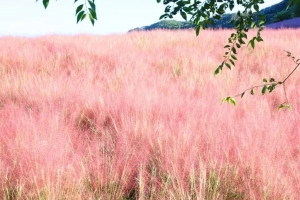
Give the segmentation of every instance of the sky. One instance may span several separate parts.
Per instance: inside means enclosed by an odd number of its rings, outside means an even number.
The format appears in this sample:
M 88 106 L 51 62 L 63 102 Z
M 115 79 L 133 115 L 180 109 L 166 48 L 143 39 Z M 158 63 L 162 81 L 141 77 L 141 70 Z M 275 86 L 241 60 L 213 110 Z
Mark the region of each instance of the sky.
M 95 0 L 97 8 L 97 14 L 98 20 L 93 27 L 88 19 L 85 20 L 77 24 L 75 14 L 76 7 L 86 0 L 79 0 L 74 5 L 74 0 L 50 0 L 50 4 L 46 10 L 44 8 L 41 0 L 38 1 L 34 0 L 0 0 L 0 36 L 36 36 L 54 34 L 89 34 L 104 35 L 125 33 L 134 28 L 153 24 L 159 21 L 159 17 L 164 11 L 165 6 L 161 3 L 159 4 L 154 0 Z M 282 0 L 265 0 L 263 8 L 279 2 Z M 175 19 L 180 19 L 179 17 Z

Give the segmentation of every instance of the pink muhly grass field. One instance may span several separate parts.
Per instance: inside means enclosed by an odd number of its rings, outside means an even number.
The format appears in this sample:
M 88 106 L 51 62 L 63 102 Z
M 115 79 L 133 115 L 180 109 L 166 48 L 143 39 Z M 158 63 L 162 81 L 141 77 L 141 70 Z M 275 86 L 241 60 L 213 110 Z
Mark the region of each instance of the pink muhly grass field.
M 36 38 L 4 37 L 0 39 L 0 199 L 209 199 L 295 199 L 300 196 L 300 110 L 299 69 L 287 82 L 287 94 L 293 109 L 277 111 L 278 106 L 286 100 L 281 86 L 270 94 L 262 96 L 259 88 L 253 97 L 248 92 L 242 99 L 237 98 L 237 107 L 220 103 L 223 97 L 235 95 L 252 86 L 261 84 L 263 78 L 274 78 L 280 81 L 294 69 L 295 63 L 284 54 L 286 49 L 300 59 L 300 30 L 267 30 L 262 33 L 265 42 L 257 44 L 255 51 L 245 46 L 240 50 L 235 68 L 231 71 L 224 68 L 219 76 L 214 77 L 213 72 L 221 62 L 224 52 L 223 48 L 231 31 L 212 31 L 208 30 L 195 37 L 194 31 L 155 31 L 106 36 L 47 36 Z

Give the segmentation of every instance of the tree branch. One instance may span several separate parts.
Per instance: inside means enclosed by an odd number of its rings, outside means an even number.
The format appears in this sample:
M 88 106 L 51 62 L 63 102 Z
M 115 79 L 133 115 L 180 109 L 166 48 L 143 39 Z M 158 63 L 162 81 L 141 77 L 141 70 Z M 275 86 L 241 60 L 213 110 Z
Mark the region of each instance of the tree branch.
M 271 93 L 276 87 L 278 85 L 283 85 L 284 94 L 287 101 L 279 105 L 278 109 L 286 108 L 290 108 L 290 104 L 288 98 L 286 90 L 286 82 L 294 73 L 300 65 L 300 59 L 296 59 L 290 52 L 286 51 L 288 57 L 291 57 L 296 65 L 294 69 L 282 80 L 284 81 L 276 81 L 274 80 L 276 79 L 272 78 L 268 81 L 267 79 L 263 79 L 263 82 L 265 82 L 265 84 L 257 85 L 249 88 L 238 94 L 233 97 L 227 97 L 222 100 L 222 102 L 226 101 L 226 102 L 234 101 L 235 101 L 234 97 L 243 97 L 247 91 L 250 91 L 250 95 L 254 95 L 254 89 L 258 88 L 262 88 L 261 94 L 265 94 L 268 89 L 269 93 Z M 228 100 L 228 101 L 226 100 L 227 98 Z

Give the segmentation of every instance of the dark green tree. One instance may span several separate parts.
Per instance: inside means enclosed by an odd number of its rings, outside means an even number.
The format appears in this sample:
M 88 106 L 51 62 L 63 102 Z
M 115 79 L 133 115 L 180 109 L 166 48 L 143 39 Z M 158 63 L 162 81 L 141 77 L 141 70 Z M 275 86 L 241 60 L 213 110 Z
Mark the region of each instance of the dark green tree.
M 298 1 L 293 4 L 295 4 L 294 13 L 294 17 L 300 17 L 300 1 Z
M 274 16 L 273 22 L 279 22 L 284 20 L 291 19 L 294 14 L 288 11 L 288 10 L 284 10 L 279 12 Z

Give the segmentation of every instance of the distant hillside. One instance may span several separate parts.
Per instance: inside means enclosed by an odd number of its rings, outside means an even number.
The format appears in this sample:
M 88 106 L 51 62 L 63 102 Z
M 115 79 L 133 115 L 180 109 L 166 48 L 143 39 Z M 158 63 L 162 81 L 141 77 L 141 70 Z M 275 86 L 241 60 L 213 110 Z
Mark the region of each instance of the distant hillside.
M 276 25 L 268 26 L 269 24 L 273 24 L 273 23 L 291 19 L 295 16 L 293 15 L 294 7 L 294 6 L 291 7 L 287 10 L 286 10 L 289 0 L 283 0 L 283 1 L 279 3 L 266 8 L 261 10 L 259 13 L 265 14 L 266 18 L 266 23 L 267 27 L 277 26 Z M 137 28 L 131 30 L 128 32 L 135 31 L 145 31 L 159 29 L 168 29 L 172 30 L 181 29 L 190 29 L 195 27 L 193 23 L 184 21 L 168 20 L 162 20 L 158 22 L 151 25 Z M 230 23 L 231 19 L 236 15 L 234 14 L 224 14 L 221 19 L 215 22 L 215 26 L 211 27 L 214 28 L 232 28 L 235 26 L 234 25 Z M 296 24 L 292 26 L 297 26 L 297 19 L 292 22 Z M 283 25 L 285 24 L 280 24 Z
M 184 22 L 173 20 L 162 20 L 158 22 L 151 25 L 137 28 L 131 30 L 128 32 L 135 31 L 145 31 L 159 29 L 168 29 L 172 30 L 177 29 L 190 29 L 195 27 L 193 23 L 184 21 Z
M 266 8 L 261 10 L 259 13 L 264 14 L 266 17 L 266 24 L 268 24 L 293 18 L 293 14 L 292 14 L 294 10 L 294 6 L 290 7 L 287 11 L 286 9 L 289 2 L 289 0 L 284 0 L 279 3 Z

